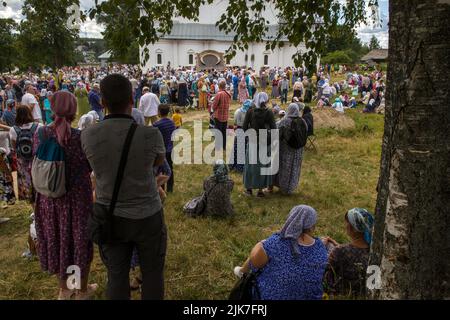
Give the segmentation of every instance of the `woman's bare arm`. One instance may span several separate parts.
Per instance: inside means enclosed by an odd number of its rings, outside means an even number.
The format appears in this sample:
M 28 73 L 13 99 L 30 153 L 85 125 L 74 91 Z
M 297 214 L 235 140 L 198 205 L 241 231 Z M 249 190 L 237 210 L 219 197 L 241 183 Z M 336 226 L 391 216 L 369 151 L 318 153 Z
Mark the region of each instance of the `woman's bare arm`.
M 244 264 L 241 269 L 242 273 L 248 273 L 250 270 L 250 261 L 252 265 L 252 266 L 258 269 L 262 268 L 268 263 L 269 259 L 263 247 L 262 242 L 257 243 L 250 253 L 250 256 Z

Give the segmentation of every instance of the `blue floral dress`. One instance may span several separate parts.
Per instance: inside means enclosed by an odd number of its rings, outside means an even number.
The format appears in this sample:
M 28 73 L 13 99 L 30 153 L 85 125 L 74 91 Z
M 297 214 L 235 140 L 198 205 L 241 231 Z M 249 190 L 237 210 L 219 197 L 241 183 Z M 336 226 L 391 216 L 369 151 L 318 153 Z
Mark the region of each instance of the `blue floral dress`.
M 257 278 L 258 289 L 262 300 L 318 300 L 322 299 L 323 293 L 323 287 L 322 283 L 323 277 L 327 264 L 327 250 L 321 241 L 316 238 L 314 244 L 310 246 L 305 246 L 299 245 L 300 256 L 295 257 L 292 252 L 290 240 L 281 238 L 279 234 L 274 234 L 263 242 L 263 247 L 270 260 Z

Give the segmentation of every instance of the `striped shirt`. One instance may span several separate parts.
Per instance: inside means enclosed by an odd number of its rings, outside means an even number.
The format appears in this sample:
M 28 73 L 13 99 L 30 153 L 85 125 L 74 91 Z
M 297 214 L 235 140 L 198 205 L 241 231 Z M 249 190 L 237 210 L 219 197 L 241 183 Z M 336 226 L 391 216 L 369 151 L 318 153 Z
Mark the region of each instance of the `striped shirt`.
M 173 146 L 172 138 L 172 134 L 176 129 L 175 124 L 171 119 L 167 118 L 163 118 L 153 124 L 154 127 L 158 128 L 162 135 L 164 142 L 166 150 L 166 154 L 172 152 Z

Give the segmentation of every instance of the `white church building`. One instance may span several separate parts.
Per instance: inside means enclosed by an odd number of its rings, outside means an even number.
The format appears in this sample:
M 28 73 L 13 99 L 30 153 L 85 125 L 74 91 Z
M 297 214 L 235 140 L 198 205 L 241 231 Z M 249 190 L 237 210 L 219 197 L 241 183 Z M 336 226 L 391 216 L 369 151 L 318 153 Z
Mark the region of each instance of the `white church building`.
M 266 43 L 250 43 L 246 51 L 238 51 L 233 59 L 227 63 L 223 56 L 232 43 L 234 34 L 226 34 L 218 29 L 215 24 L 226 10 L 229 1 L 219 0 L 207 5 L 201 6 L 199 10 L 199 22 L 193 21 L 178 17 L 174 17 L 173 27 L 170 34 L 165 36 L 158 42 L 148 46 L 149 52 L 149 58 L 142 69 L 147 70 L 153 67 L 166 67 L 169 63 L 171 67 L 196 67 L 200 69 L 219 69 L 227 65 L 244 67 L 250 67 L 257 71 L 264 67 L 282 66 L 280 67 L 295 66 L 292 57 L 298 50 L 307 50 L 304 46 L 295 47 L 286 42 L 283 47 L 272 50 L 266 50 Z M 269 8 L 265 13 L 266 20 L 276 22 L 278 19 L 274 10 Z M 276 35 L 277 25 L 269 25 L 269 31 L 266 37 L 272 37 Z M 139 49 L 142 57 L 143 48 Z

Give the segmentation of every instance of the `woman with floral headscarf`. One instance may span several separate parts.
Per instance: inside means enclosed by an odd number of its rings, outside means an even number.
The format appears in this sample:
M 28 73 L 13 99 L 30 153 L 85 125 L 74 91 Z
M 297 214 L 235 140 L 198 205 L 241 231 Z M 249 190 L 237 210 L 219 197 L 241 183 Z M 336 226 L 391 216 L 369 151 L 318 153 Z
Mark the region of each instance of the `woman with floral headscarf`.
M 351 238 L 351 242 L 340 246 L 336 241 L 329 237 L 322 239 L 325 245 L 329 248 L 330 253 L 325 279 L 326 286 L 329 294 L 351 297 L 360 297 L 364 296 L 366 287 L 365 282 L 367 266 L 368 266 L 370 243 L 371 245 L 374 219 L 372 215 L 365 209 L 359 208 L 355 208 L 348 211 L 345 217 L 347 235 Z
M 88 285 L 88 277 L 93 256 L 93 247 L 88 235 L 87 224 L 88 218 L 92 213 L 93 208 L 92 187 L 90 177 L 90 166 L 82 149 L 79 130 L 71 128 L 71 124 L 75 118 L 77 110 L 77 101 L 74 95 L 66 91 L 55 92 L 50 101 L 52 110 L 55 116 L 55 120 L 51 125 L 40 128 L 34 138 L 34 150 L 38 149 L 40 143 L 48 139 L 55 139 L 65 152 L 65 160 L 67 191 L 65 195 L 59 198 L 49 198 L 41 194 L 36 193 L 35 218 L 38 241 L 38 253 L 42 269 L 52 274 L 56 274 L 59 281 L 59 294 L 58 299 L 65 300 L 73 298 L 78 299 L 87 299 L 91 297 L 97 287 L 96 285 Z M 67 273 L 68 267 L 74 265 L 79 266 L 81 273 L 81 290 L 74 290 L 67 288 Z
M 322 299 L 323 293 L 322 281 L 327 262 L 327 251 L 321 240 L 313 236 L 317 219 L 317 213 L 312 207 L 305 205 L 299 205 L 292 209 L 281 231 L 258 243 L 251 252 L 250 256 L 242 267 L 236 267 L 234 271 L 238 278 L 251 271 L 258 272 L 257 279 L 257 284 L 254 291 L 254 298 L 264 300 L 317 300 Z M 259 298 L 257 293 L 259 290 Z
M 234 212 L 231 202 L 231 193 L 235 184 L 229 177 L 228 166 L 221 160 L 217 160 L 213 168 L 213 175 L 205 179 L 203 186 L 204 186 L 204 191 L 206 195 L 206 205 L 204 214 L 207 216 L 224 217 L 232 215 Z
M 240 103 L 243 104 L 249 97 L 249 93 L 246 82 L 246 78 L 243 76 L 238 86 L 238 98 Z
M 282 193 L 290 195 L 296 190 L 300 182 L 303 154 L 303 148 L 295 149 L 289 146 L 287 141 L 291 132 L 291 128 L 293 121 L 295 126 L 296 125 L 301 128 L 306 128 L 307 133 L 307 123 L 300 116 L 299 104 L 295 103 L 291 103 L 288 107 L 286 116 L 279 122 L 277 126 L 279 130 L 280 137 L 279 156 L 279 169 L 274 178 L 274 185 L 280 188 Z M 268 191 L 272 192 L 274 188 L 269 188 Z

